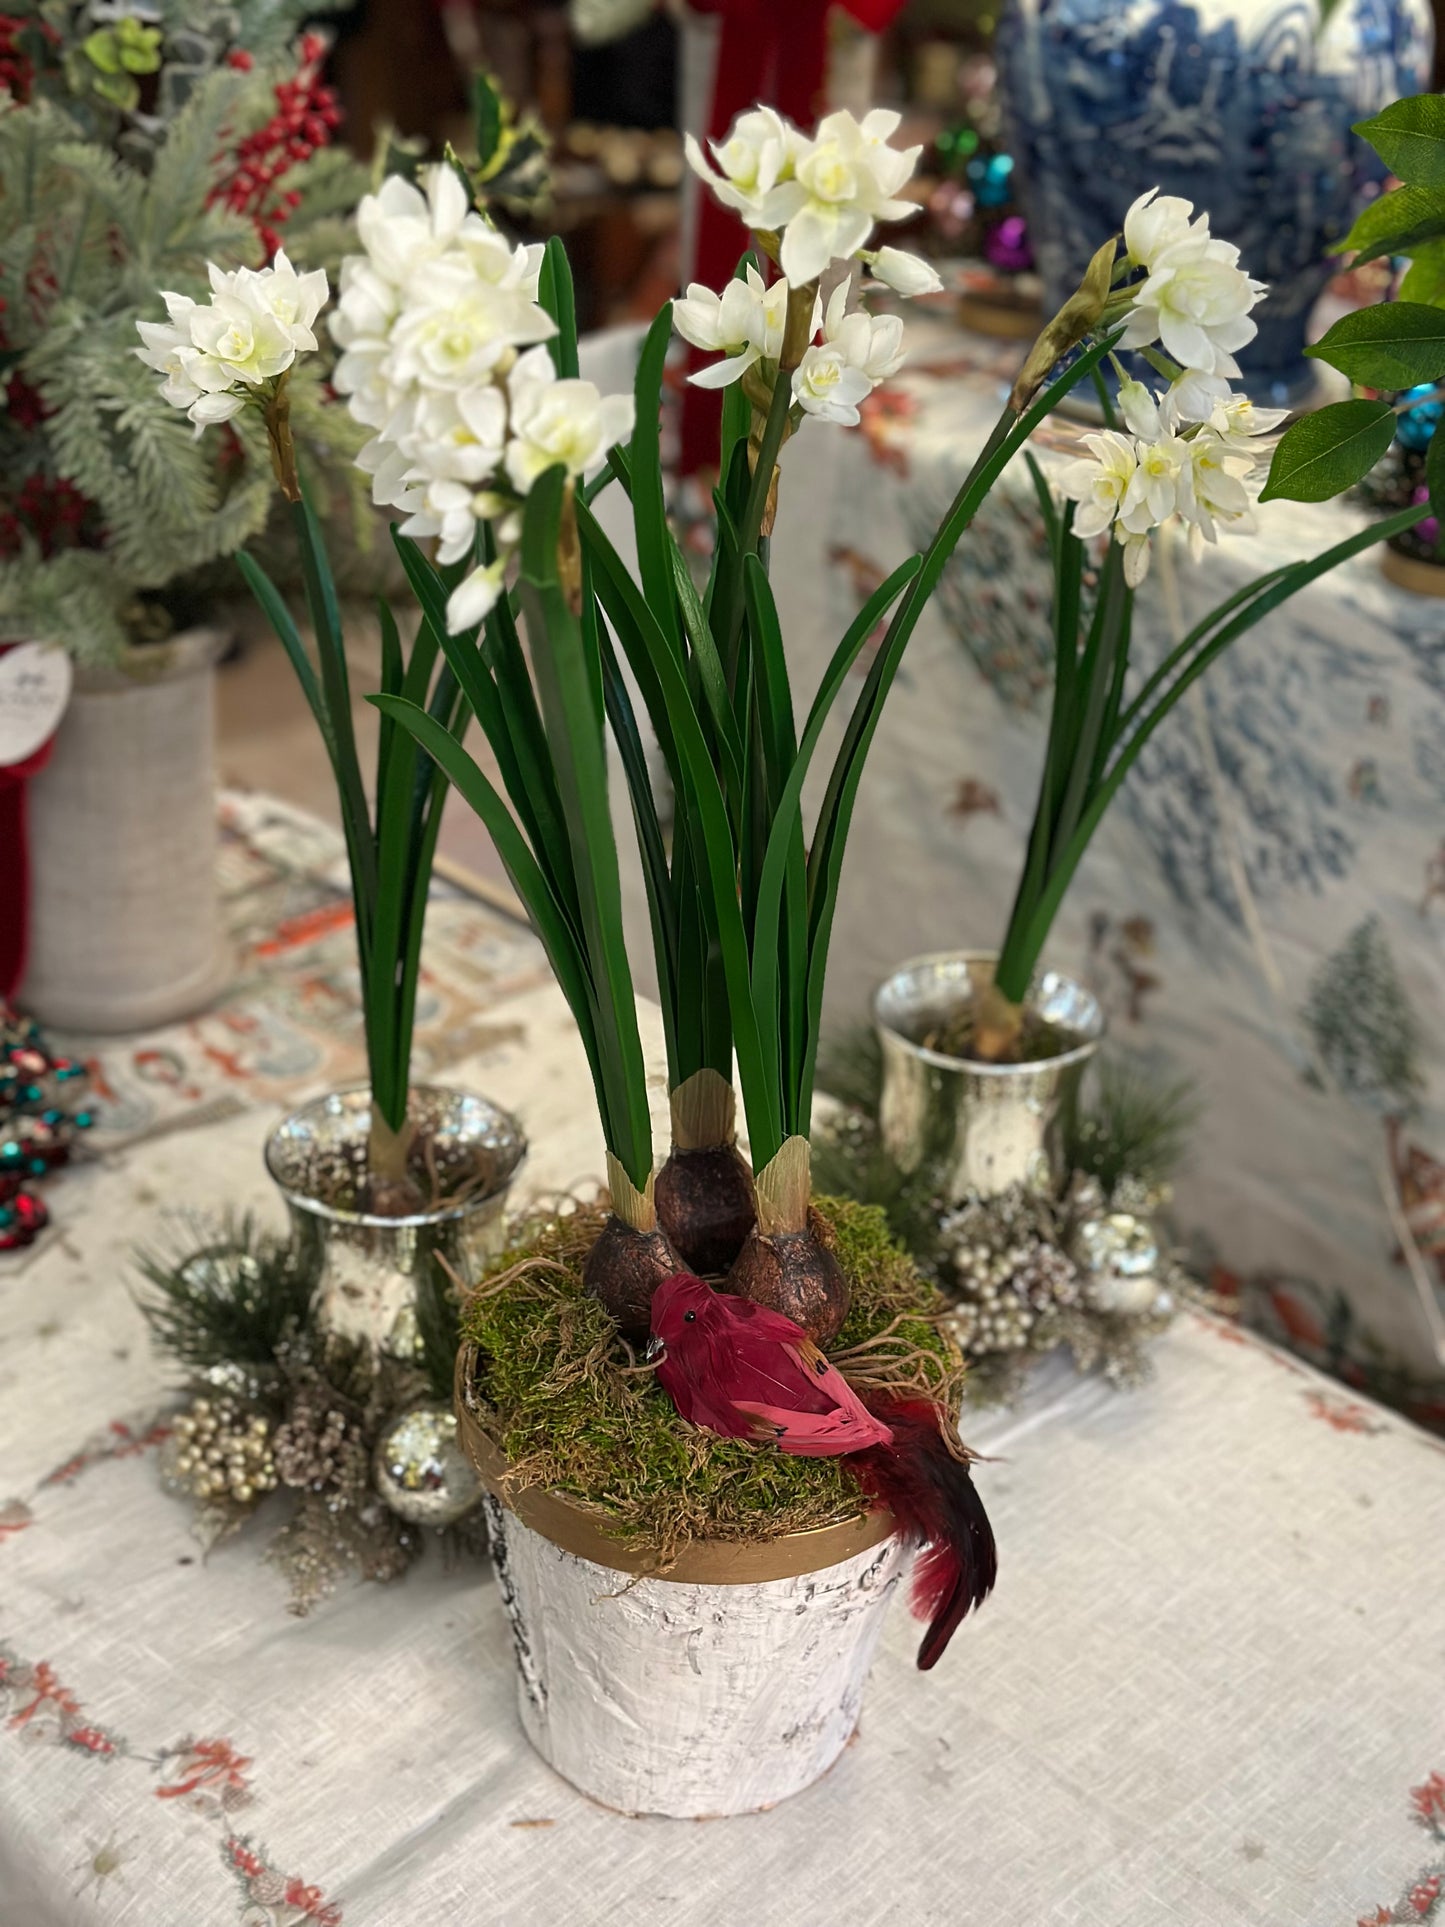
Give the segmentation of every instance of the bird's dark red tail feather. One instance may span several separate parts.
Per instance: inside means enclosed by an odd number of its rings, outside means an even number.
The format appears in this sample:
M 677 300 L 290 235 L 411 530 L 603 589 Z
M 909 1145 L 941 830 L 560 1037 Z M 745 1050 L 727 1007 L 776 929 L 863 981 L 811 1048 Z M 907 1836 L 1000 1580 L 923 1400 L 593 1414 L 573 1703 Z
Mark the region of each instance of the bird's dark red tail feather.
M 925 1548 L 915 1562 L 912 1601 L 914 1615 L 929 1622 L 918 1653 L 917 1666 L 924 1671 L 936 1664 L 961 1620 L 987 1597 L 997 1578 L 997 1556 L 993 1532 L 967 1465 L 950 1452 L 939 1430 L 940 1412 L 926 1401 L 868 1397 L 864 1401 L 893 1431 L 893 1443 L 854 1453 L 842 1462 L 853 1471 L 864 1493 L 892 1513 L 907 1543 Z

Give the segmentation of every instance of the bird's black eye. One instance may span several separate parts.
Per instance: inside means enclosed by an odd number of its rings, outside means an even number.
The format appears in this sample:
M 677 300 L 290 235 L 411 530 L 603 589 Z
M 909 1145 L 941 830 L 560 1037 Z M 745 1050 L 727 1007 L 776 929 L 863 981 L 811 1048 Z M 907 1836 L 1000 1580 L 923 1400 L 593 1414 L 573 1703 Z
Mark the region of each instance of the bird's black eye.
M 684 1315 L 684 1322 L 695 1322 L 696 1314 L 694 1310 L 688 1310 Z

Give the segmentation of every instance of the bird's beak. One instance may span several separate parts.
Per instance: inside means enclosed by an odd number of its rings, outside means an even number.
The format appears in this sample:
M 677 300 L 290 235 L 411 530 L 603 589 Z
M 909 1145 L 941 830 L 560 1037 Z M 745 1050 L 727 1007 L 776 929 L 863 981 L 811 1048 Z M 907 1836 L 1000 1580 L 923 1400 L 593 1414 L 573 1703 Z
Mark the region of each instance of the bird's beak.
M 644 1355 L 645 1362 L 651 1364 L 660 1361 L 666 1354 L 666 1347 L 664 1342 L 658 1335 L 653 1335 L 649 1340 Z

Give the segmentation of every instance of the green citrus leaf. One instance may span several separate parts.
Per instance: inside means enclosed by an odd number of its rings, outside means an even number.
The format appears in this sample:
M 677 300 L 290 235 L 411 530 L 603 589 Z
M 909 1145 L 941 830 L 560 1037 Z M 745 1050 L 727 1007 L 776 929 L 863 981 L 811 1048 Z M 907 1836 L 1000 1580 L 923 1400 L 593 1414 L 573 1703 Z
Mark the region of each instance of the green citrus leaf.
M 1400 284 L 1399 299 L 1406 301 L 1445 306 L 1445 241 L 1420 245 Z
M 1344 315 L 1307 353 L 1330 364 L 1355 382 L 1380 389 L 1399 390 L 1445 375 L 1445 310 L 1411 301 L 1384 302 Z
M 1283 499 L 1314 502 L 1333 498 L 1363 478 L 1385 452 L 1394 436 L 1395 416 L 1388 402 L 1354 400 L 1325 407 L 1300 419 L 1289 428 L 1276 447 L 1268 480 L 1259 500 Z
M 1395 102 L 1378 115 L 1355 125 L 1354 131 L 1368 141 L 1392 172 L 1410 186 L 1445 189 L 1445 98 L 1437 94 L 1425 94 Z
M 1427 447 L 1425 474 L 1431 511 L 1445 536 L 1445 434 L 1437 428 Z M 1437 539 L 1436 552 L 1438 556 L 1442 543 Z
M 1419 245 L 1445 237 L 1445 196 L 1431 189 L 1406 186 L 1382 195 L 1364 208 L 1346 237 L 1332 250 L 1338 253 L 1354 252 L 1357 266 L 1385 255 L 1413 255 Z

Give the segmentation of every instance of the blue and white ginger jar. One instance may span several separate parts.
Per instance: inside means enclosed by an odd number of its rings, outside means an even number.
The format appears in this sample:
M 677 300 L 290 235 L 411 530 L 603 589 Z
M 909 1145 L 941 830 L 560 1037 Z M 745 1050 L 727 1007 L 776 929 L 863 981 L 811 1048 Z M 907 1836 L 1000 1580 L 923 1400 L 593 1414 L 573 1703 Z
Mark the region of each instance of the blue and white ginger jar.
M 1303 356 L 1308 316 L 1334 265 L 1325 250 L 1343 235 L 1382 170 L 1371 150 L 1349 130 L 1353 123 L 1428 85 L 1435 32 L 1428 0 L 1339 0 L 1321 28 L 1319 0 L 1013 0 L 997 34 L 996 55 L 1033 244 L 1052 313 L 1076 287 L 1088 262 L 1141 191 L 1155 184 L 1208 210 L 1213 232 L 1239 245 L 1247 271 L 1271 286 L 1255 315 L 1259 335 L 1238 357 L 1256 400 L 1297 400 L 1308 392 L 1315 372 Z

